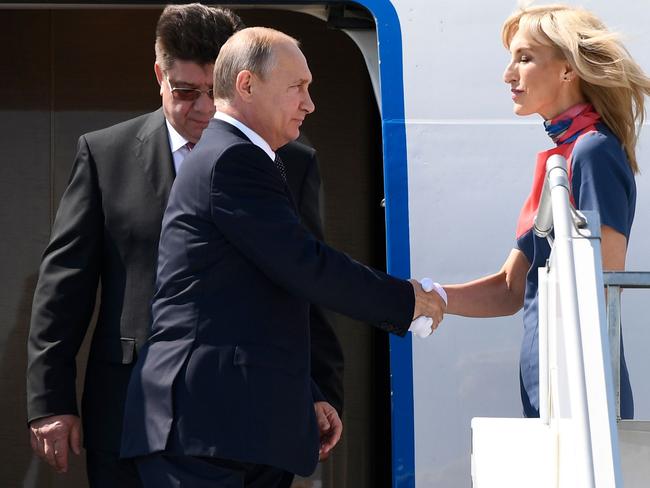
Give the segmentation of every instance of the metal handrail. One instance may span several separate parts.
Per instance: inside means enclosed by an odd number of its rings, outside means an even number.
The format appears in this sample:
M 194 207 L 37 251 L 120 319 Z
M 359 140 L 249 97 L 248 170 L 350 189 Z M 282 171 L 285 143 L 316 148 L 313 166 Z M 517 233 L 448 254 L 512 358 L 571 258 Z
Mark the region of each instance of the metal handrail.
M 560 412 L 569 413 L 574 425 L 576 462 L 571 461 L 583 477 L 580 487 L 609 486 L 623 486 L 618 435 L 614 419 L 620 420 L 620 359 L 621 331 L 620 296 L 622 288 L 650 288 L 650 272 L 622 272 L 602 273 L 600 238 L 600 222 L 597 212 L 579 212 L 571 205 L 566 160 L 557 154 L 546 160 L 546 177 L 534 226 L 535 234 L 548 240 L 553 250 L 545 270 L 540 268 L 540 308 L 540 416 L 550 419 L 552 425 L 559 427 Z M 555 314 L 560 313 L 562 343 L 555 327 L 549 327 L 548 337 L 541 337 L 548 323 L 542 328 L 543 313 L 548 308 Z M 569 397 L 570 410 L 555 402 L 563 395 Z M 555 375 L 560 365 L 565 379 L 561 387 Z M 542 373 L 542 354 L 547 358 L 545 378 Z M 558 363 L 558 347 L 563 348 L 561 355 L 562 364 Z M 545 410 L 541 408 L 543 401 L 547 401 Z M 606 294 L 606 309 L 602 304 Z M 550 399 L 555 401 L 549 406 Z
M 563 298 L 560 304 L 564 321 L 564 335 L 568 352 L 567 359 L 567 371 L 572 387 L 570 392 L 573 416 L 577 423 L 579 433 L 577 437 L 581 445 L 577 451 L 583 465 L 586 487 L 595 487 L 595 476 L 593 462 L 593 455 L 581 335 L 576 276 L 572 243 L 572 229 L 581 227 L 585 222 L 584 217 L 573 209 L 569 196 L 569 183 L 566 159 L 559 155 L 551 155 L 546 162 L 546 177 L 534 226 L 534 230 L 537 235 L 546 237 L 556 253 L 558 267 L 557 271 L 558 281 Z M 554 230 L 554 239 L 551 239 L 551 230 Z
M 650 289 L 650 272 L 626 271 L 617 271 L 615 272 L 603 272 L 603 279 L 607 292 L 607 310 L 608 332 L 612 370 L 614 384 L 616 404 L 616 412 L 617 420 L 621 420 L 620 409 L 620 355 L 621 333 L 621 291 L 623 288 L 638 289 Z
M 603 277 L 605 286 L 615 286 L 623 288 L 635 288 L 637 289 L 650 288 L 650 271 L 646 272 L 634 271 L 617 271 L 613 272 L 604 272 Z

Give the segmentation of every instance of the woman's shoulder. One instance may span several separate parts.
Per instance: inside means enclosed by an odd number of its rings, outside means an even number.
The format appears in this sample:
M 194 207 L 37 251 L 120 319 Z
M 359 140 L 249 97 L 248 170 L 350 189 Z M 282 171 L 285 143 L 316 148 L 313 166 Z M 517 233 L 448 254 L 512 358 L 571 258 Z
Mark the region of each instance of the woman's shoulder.
M 579 137 L 574 146 L 572 153 L 572 158 L 574 162 L 582 165 L 586 163 L 590 164 L 597 161 L 604 161 L 615 162 L 622 165 L 629 166 L 624 148 L 619 140 L 611 131 L 608 127 L 603 124 L 598 124 L 597 129 L 587 132 Z
M 608 127 L 603 124 L 598 124 L 594 130 L 589 131 L 579 136 L 574 147 L 574 152 L 580 152 L 601 151 L 604 149 L 610 149 L 610 148 L 623 150 L 621 143 Z

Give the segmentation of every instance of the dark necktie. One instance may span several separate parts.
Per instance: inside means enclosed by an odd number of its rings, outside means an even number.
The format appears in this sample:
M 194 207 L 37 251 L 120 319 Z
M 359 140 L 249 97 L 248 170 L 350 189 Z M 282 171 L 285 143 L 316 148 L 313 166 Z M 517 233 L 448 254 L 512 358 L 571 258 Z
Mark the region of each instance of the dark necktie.
M 278 154 L 276 152 L 274 163 L 277 168 L 285 181 L 286 183 L 286 170 L 284 165 Z
M 188 141 L 185 145 L 187 147 L 188 151 L 192 151 L 195 145 L 196 144 Z

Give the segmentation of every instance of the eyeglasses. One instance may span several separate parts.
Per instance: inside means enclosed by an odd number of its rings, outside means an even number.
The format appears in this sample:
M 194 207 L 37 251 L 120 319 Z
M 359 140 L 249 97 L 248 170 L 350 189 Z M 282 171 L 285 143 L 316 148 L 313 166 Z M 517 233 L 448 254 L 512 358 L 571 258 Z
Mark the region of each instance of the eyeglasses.
M 205 93 L 212 100 L 214 93 L 212 88 L 205 90 L 201 90 L 196 88 L 182 87 L 173 87 L 170 82 L 168 78 L 164 77 L 167 83 L 174 99 L 181 101 L 194 101 L 198 99 L 201 95 Z

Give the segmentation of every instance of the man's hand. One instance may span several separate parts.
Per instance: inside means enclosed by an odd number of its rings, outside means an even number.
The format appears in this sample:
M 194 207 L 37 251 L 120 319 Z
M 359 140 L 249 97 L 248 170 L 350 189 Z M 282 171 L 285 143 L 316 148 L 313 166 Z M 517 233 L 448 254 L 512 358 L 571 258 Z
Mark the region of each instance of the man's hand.
M 432 330 L 435 330 L 443 318 L 446 306 L 444 301 L 437 292 L 433 291 L 429 292 L 425 292 L 420 283 L 416 280 L 409 280 L 413 287 L 415 296 L 415 305 L 414 309 L 413 320 L 421 316 L 430 317 L 433 321 Z
M 55 468 L 58 473 L 67 473 L 69 446 L 76 455 L 81 454 L 81 425 L 80 418 L 75 415 L 56 415 L 38 419 L 30 423 L 30 438 L 31 446 L 34 452 Z
M 314 404 L 318 426 L 320 434 L 320 438 L 319 461 L 327 460 L 331 451 L 339 441 L 341 436 L 343 425 L 336 410 L 328 403 L 324 401 L 319 401 Z

